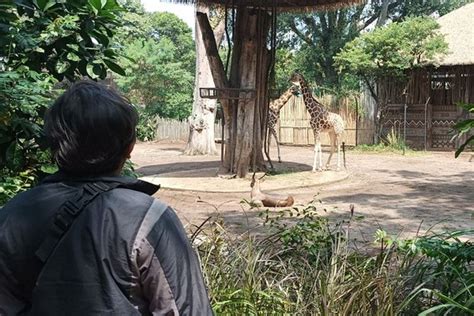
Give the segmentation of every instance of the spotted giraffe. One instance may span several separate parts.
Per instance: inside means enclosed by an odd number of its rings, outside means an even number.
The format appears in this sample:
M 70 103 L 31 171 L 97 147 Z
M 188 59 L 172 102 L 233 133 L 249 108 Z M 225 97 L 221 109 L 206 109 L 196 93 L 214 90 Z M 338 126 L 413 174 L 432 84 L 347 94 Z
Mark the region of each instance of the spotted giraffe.
M 324 132 L 328 132 L 331 142 L 331 151 L 326 164 L 326 170 L 328 167 L 336 146 L 337 148 L 337 171 L 340 167 L 340 139 L 344 130 L 344 122 L 340 115 L 330 112 L 319 102 L 313 97 L 303 76 L 296 71 L 291 77 L 290 80 L 293 84 L 300 86 L 301 92 L 303 95 L 305 105 L 311 117 L 310 122 L 311 128 L 313 129 L 315 142 L 314 151 L 315 152 L 312 171 L 315 172 L 316 170 L 321 171 L 322 169 L 322 153 L 320 135 Z
M 279 142 L 276 130 L 276 125 L 278 121 L 280 113 L 281 108 L 285 105 L 292 95 L 296 94 L 297 88 L 294 86 L 292 86 L 282 94 L 279 98 L 275 100 L 270 102 L 269 107 L 268 117 L 267 124 L 269 130 L 268 141 L 268 148 L 270 148 L 271 138 L 272 134 L 275 139 L 277 145 L 278 157 L 278 161 L 281 163 L 280 151 Z

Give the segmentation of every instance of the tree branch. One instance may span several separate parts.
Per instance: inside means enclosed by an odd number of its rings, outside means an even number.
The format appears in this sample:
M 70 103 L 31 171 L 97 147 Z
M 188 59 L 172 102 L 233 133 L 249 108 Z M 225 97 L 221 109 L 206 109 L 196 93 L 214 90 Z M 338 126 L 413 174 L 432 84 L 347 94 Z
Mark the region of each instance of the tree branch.
M 225 74 L 224 67 L 219 55 L 217 46 L 213 31 L 208 19 L 207 14 L 199 12 L 196 12 L 196 17 L 198 22 L 201 29 L 202 37 L 204 45 L 206 50 L 206 54 L 209 61 L 212 76 L 215 84 L 217 88 L 224 88 L 228 87 L 228 82 L 227 78 Z
M 291 21 L 289 25 L 291 30 L 302 40 L 313 47 L 314 43 L 311 38 L 310 38 L 306 35 L 301 32 L 296 26 L 295 22 L 293 21 Z

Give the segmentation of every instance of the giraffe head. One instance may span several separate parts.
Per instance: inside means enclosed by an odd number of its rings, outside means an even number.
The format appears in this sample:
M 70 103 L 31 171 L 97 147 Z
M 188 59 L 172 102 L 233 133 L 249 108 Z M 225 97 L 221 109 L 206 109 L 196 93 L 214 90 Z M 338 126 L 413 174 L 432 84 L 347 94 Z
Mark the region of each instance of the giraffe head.
M 304 84 L 305 80 L 302 74 L 297 70 L 292 74 L 292 75 L 289 80 L 291 82 L 295 85 L 296 85 L 300 86 L 303 81 Z
M 297 85 L 292 85 L 290 88 L 291 93 L 296 96 L 299 96 L 301 93 L 300 87 Z

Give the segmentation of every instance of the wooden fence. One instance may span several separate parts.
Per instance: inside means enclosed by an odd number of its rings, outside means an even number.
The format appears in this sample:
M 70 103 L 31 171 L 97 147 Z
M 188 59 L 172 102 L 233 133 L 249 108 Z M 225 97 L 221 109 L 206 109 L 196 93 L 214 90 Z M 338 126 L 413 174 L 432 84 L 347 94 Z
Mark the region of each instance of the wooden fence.
M 373 111 L 370 103 L 367 104 L 364 95 L 356 99 L 343 98 L 338 100 L 332 96 L 329 95 L 318 98 L 321 103 L 327 106 L 330 111 L 340 114 L 345 123 L 345 131 L 341 140 L 348 145 L 354 146 L 358 144 L 371 144 L 373 140 L 374 127 L 373 120 Z M 280 114 L 279 129 L 278 127 L 280 142 L 285 144 L 304 145 L 314 145 L 314 135 L 310 125 L 310 116 L 304 104 L 302 97 L 292 97 L 282 109 Z M 323 133 L 321 137 L 321 141 L 323 145 L 330 145 L 330 141 L 327 133 Z
M 185 120 L 181 121 L 172 119 L 158 118 L 157 121 L 157 128 L 156 133 L 155 140 L 160 141 L 187 141 L 189 134 L 189 123 Z M 215 138 L 220 140 L 221 136 L 221 126 L 220 122 L 217 124 L 215 124 Z
M 373 141 L 373 105 L 368 96 L 362 95 L 360 99 L 355 100 L 351 100 L 347 98 L 338 100 L 331 96 L 323 96 L 318 100 L 329 107 L 330 111 L 340 114 L 344 120 L 346 125 L 345 133 L 343 135 L 343 141 L 348 145 L 353 146 L 357 144 L 371 144 Z M 282 109 L 280 115 L 280 119 L 278 129 L 280 142 L 284 144 L 301 145 L 314 145 L 314 137 L 313 132 L 310 126 L 310 116 L 306 109 L 302 97 L 292 97 Z M 156 140 L 179 141 L 187 141 L 189 133 L 189 126 L 187 121 L 180 121 L 161 118 L 157 120 L 157 127 Z M 221 125 L 220 122 L 215 125 L 215 139 L 221 139 Z M 329 145 L 329 138 L 325 132 L 321 139 L 323 145 Z

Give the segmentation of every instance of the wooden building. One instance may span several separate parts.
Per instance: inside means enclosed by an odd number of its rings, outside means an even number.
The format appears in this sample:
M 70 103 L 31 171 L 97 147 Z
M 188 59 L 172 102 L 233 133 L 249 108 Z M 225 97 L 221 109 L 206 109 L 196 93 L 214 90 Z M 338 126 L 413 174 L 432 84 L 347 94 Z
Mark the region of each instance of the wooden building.
M 383 123 L 383 134 L 387 135 L 392 130 L 396 130 L 402 138 L 406 129 L 406 143 L 413 148 L 432 150 L 452 150 L 459 145 L 452 141 L 453 132 L 452 127 L 459 121 L 470 115 L 456 104 L 461 103 L 474 103 L 474 30 L 473 26 L 474 16 L 474 3 L 466 5 L 439 18 L 440 30 L 449 46 L 449 53 L 439 60 L 439 65 L 428 67 L 414 72 L 405 95 L 404 88 L 390 80 L 380 83 L 379 88 L 385 95 L 381 97 L 388 99 L 389 111 Z M 405 114 L 405 104 L 407 105 Z

